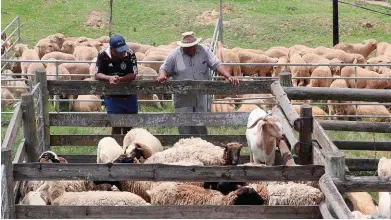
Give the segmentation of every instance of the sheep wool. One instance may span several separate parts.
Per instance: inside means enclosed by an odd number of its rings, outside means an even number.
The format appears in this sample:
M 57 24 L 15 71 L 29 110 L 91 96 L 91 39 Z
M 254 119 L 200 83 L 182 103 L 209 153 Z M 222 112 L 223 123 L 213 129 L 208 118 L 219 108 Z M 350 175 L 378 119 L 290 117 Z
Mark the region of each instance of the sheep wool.
M 104 137 L 99 141 L 97 149 L 97 163 L 108 163 L 112 162 L 117 159 L 120 155 L 124 153 L 124 151 L 114 138 L 110 137 Z
M 160 141 L 153 135 L 150 132 L 143 128 L 132 128 L 125 136 L 123 142 L 123 149 L 125 150 L 127 155 L 134 151 L 137 145 L 143 149 L 143 154 L 145 160 L 155 153 L 163 151 L 163 147 Z
M 269 198 L 269 205 L 317 205 L 324 200 L 324 194 L 318 189 L 304 184 L 292 183 L 286 184 L 271 184 L 267 187 Z
M 378 176 L 391 176 L 391 159 L 388 159 L 384 157 L 383 157 L 379 160 L 378 167 Z
M 151 204 L 148 203 L 139 196 L 129 192 L 124 192 L 102 191 L 89 191 L 87 192 L 65 192 L 60 196 L 54 200 L 53 205 L 68 206 L 146 206 Z

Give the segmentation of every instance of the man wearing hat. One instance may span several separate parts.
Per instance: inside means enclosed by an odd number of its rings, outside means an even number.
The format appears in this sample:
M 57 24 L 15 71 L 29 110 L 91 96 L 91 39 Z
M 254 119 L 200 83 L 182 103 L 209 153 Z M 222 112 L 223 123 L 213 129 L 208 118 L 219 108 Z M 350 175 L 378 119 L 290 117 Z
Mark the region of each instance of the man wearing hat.
M 97 73 L 95 79 L 108 82 L 110 86 L 116 86 L 122 83 L 130 82 L 135 79 L 138 72 L 137 65 L 137 60 L 134 52 L 128 48 L 124 38 L 120 35 L 113 35 L 110 39 L 108 48 L 99 52 L 96 63 Z M 138 114 L 138 104 L 137 95 L 105 95 L 104 102 L 108 114 Z M 112 134 L 125 134 L 132 128 L 123 127 L 112 127 Z
M 223 76 L 234 85 L 238 85 L 239 81 L 236 77 L 231 76 L 230 74 L 213 53 L 208 48 L 198 45 L 202 38 L 197 38 L 194 32 L 189 31 L 182 34 L 182 40 L 177 42 L 180 47 L 173 50 L 160 68 L 159 75 L 157 79 L 158 82 L 162 83 L 167 80 L 168 77 L 172 77 L 173 80 L 209 80 L 209 68 L 215 71 L 219 74 Z M 196 95 L 192 94 L 188 95 L 179 94 L 175 94 L 173 99 L 175 112 L 207 112 L 207 95 Z M 178 126 L 179 134 L 207 134 L 207 128 L 204 126 Z

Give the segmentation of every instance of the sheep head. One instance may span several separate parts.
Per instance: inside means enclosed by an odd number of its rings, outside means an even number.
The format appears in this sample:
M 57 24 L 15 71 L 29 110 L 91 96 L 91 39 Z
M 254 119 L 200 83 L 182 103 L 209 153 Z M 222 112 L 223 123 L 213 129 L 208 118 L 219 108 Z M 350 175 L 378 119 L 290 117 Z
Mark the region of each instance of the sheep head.
M 50 151 L 44 151 L 40 156 L 38 160 L 38 162 L 43 163 L 69 163 L 62 157 L 58 157 L 54 152 Z
M 136 159 L 138 158 L 130 157 L 126 156 L 128 155 L 123 154 L 121 155 L 117 158 L 117 159 L 112 162 L 115 163 L 141 163 Z
M 224 148 L 223 159 L 225 162 L 224 166 L 225 165 L 237 165 L 239 162 L 240 156 L 240 152 L 243 146 L 242 144 L 236 143 L 235 142 L 233 143 L 223 144 L 222 142 L 221 147 Z
M 226 200 L 227 198 L 229 206 L 230 205 L 264 205 L 265 202 L 259 194 L 252 187 L 248 186 L 243 186 L 237 190 L 230 193 L 224 198 L 222 199 Z
M 125 149 L 125 154 L 130 158 L 135 158 L 141 161 L 142 159 L 143 161 L 145 160 L 151 156 L 152 154 L 151 150 L 145 144 L 141 143 L 134 143 L 127 147 L 126 151 Z M 128 149 L 133 149 L 129 152 L 128 153 Z

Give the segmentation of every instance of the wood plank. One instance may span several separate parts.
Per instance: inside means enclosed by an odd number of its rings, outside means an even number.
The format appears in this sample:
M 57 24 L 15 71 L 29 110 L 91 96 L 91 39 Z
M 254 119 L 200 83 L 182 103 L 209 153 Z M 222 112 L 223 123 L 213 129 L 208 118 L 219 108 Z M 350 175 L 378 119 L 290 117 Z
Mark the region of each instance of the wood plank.
M 282 158 L 284 162 L 284 165 L 291 166 L 297 165 L 296 164 L 290 150 L 287 145 L 285 140 L 280 140 L 278 147 L 280 151 Z
M 342 151 L 336 152 L 325 152 L 324 150 L 325 162 L 325 169 L 326 173 L 334 177 L 341 178 L 339 179 L 344 179 L 345 177 L 345 161 L 344 154 Z
M 19 145 L 14 158 L 13 163 L 22 163 L 24 159 L 25 155 L 25 139 L 22 139 L 21 143 Z
M 11 148 L 15 143 L 17 135 L 22 124 L 22 112 L 20 102 L 19 102 L 16 107 L 14 111 L 13 115 L 11 119 L 5 135 L 2 141 L 2 149 L 11 149 Z
M 295 121 L 299 118 L 299 114 L 296 112 L 291 104 L 290 100 L 288 99 L 287 95 L 284 91 L 279 82 L 280 81 L 276 81 L 272 83 L 271 86 L 272 93 L 275 97 L 284 114 L 288 120 L 291 126 L 297 131 L 295 124 Z
M 45 140 L 44 141 L 44 147 L 45 151 L 50 150 L 50 134 L 49 115 L 49 94 L 48 89 L 46 72 L 36 72 L 36 78 L 37 83 L 40 83 L 41 87 L 41 94 L 43 110 L 44 133 Z
M 245 219 L 276 218 L 288 218 L 292 219 L 299 218 L 303 219 L 322 218 L 318 206 L 283 206 L 284 208 L 280 206 L 194 206 L 190 205 L 176 206 L 107 206 L 103 207 L 99 206 L 36 206 L 16 205 L 17 214 L 17 218 L 38 218 L 42 219 L 53 218 L 75 218 L 79 219 L 86 218 L 110 218 L 133 219 L 184 219 L 221 219 Z
M 16 218 L 15 217 L 15 204 L 14 197 L 12 193 L 14 188 L 14 184 L 13 171 L 12 160 L 11 149 L 2 148 L 1 151 L 1 164 L 4 165 L 5 173 L 2 172 L 1 174 L 6 176 L 3 180 L 3 175 L 2 178 L 2 185 L 5 179 L 6 184 L 7 196 L 7 200 L 6 202 L 8 206 L 8 207 L 4 208 L 9 211 L 8 214 L 10 219 Z
M 353 217 L 342 196 L 339 192 L 337 188 L 334 184 L 330 176 L 326 174 L 320 178 L 319 183 L 320 188 L 323 193 L 324 193 L 326 200 L 331 206 L 338 218 L 343 219 L 352 219 Z
M 160 113 L 138 114 L 95 114 L 91 113 L 81 114 L 54 113 L 49 115 L 51 126 L 70 126 L 93 127 L 125 127 L 148 126 L 153 126 L 157 127 L 164 126 L 180 126 L 178 125 L 187 126 L 223 126 L 246 125 L 249 113 L 241 112 L 218 113 L 204 112 L 198 112 L 196 113 Z
M 341 150 L 356 150 L 375 151 L 391 151 L 391 141 L 378 142 L 368 141 L 353 141 L 337 140 L 333 140 L 333 143 Z
M 323 88 L 317 87 L 319 88 L 313 87 L 283 87 L 285 92 L 291 100 L 304 100 L 308 99 L 317 100 L 335 100 L 358 101 L 381 102 L 391 102 L 391 90 L 385 89 L 366 89 L 344 88 Z
M 88 94 L 118 95 L 137 94 L 141 95 L 142 94 L 247 94 L 270 93 L 270 84 L 275 81 L 272 80 L 241 81 L 239 85 L 234 86 L 227 81 L 217 81 L 183 80 L 179 81 L 175 80 L 169 80 L 162 84 L 159 83 L 155 80 L 136 80 L 131 82 L 123 83 L 115 87 L 110 87 L 107 82 L 95 81 L 71 80 L 67 81 L 55 80 L 47 80 L 49 95 L 60 95 L 65 94 L 69 95 Z
M 312 149 L 313 147 L 312 153 L 313 151 L 312 158 L 312 164 L 317 165 L 322 165 L 324 166 L 326 162 L 325 161 L 324 155 L 323 155 L 322 151 L 319 146 L 316 142 L 313 142 L 313 144 Z
M 32 163 L 27 164 L 14 164 L 14 176 L 15 180 L 72 180 L 82 179 L 101 181 L 131 180 L 168 181 L 197 181 L 201 182 L 206 181 L 261 181 L 265 180 L 274 181 L 297 180 L 317 180 L 324 174 L 324 170 L 323 166 L 312 165 L 298 166 L 251 167 L 245 166 L 183 166 L 160 164 L 66 164 Z
M 22 94 L 22 102 L 21 107 L 22 105 L 23 119 L 23 130 L 25 139 L 26 147 L 26 158 L 28 162 L 32 162 L 36 160 L 42 152 L 39 145 L 38 144 L 37 131 L 37 127 L 34 106 L 34 101 L 33 96 L 34 95 L 25 93 L 26 94 Z
M 335 178 L 333 178 L 334 183 L 340 191 L 345 192 L 361 192 L 365 191 L 366 192 L 386 192 L 390 191 L 391 187 L 391 176 L 386 177 L 372 176 L 358 176 L 360 177 L 352 176 L 347 176 L 343 182 L 342 180 Z
M 320 125 L 322 126 L 324 130 L 348 131 L 367 132 L 385 133 L 389 133 L 391 130 L 391 123 L 387 122 L 373 122 L 353 121 L 349 121 L 327 120 L 321 120 L 323 121 L 319 121 Z
M 285 136 L 289 143 L 291 152 L 292 151 L 297 152 L 297 151 L 299 147 L 299 142 L 298 137 L 295 132 L 291 125 L 289 123 L 283 112 L 280 107 L 274 107 L 273 110 L 274 114 L 278 117 L 282 126 L 283 127 Z
M 350 171 L 376 171 L 378 165 L 379 159 L 373 159 L 355 158 L 347 158 L 346 157 L 345 162 L 348 167 Z
M 338 152 L 339 150 L 328 136 L 324 129 L 319 123 L 317 120 L 314 120 L 313 123 L 313 134 L 314 138 L 318 143 L 321 149 L 325 151 L 326 152 Z
M 299 160 L 299 164 L 310 164 L 312 160 L 312 137 L 313 123 L 312 110 L 312 106 L 308 104 L 304 104 L 300 106 L 300 118 L 301 118 L 299 122 L 300 124 L 299 129 L 300 127 L 299 135 L 300 147 L 298 152 Z
M 328 205 L 324 202 L 321 202 L 319 205 L 319 209 L 323 219 L 334 219 L 334 218 L 331 213 L 327 206 Z

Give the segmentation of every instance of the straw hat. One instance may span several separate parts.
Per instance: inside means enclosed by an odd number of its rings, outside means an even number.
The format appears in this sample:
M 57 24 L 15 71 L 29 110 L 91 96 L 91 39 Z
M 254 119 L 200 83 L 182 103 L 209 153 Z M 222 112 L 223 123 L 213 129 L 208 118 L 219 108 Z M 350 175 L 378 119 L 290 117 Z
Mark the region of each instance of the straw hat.
M 196 37 L 194 32 L 190 31 L 188 32 L 186 32 L 182 33 L 182 39 L 181 41 L 177 41 L 177 44 L 182 47 L 191 47 L 199 43 L 202 39 L 203 38 L 198 38 Z

